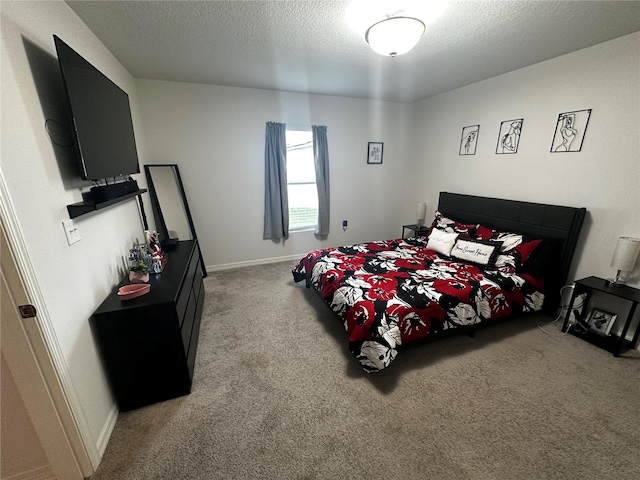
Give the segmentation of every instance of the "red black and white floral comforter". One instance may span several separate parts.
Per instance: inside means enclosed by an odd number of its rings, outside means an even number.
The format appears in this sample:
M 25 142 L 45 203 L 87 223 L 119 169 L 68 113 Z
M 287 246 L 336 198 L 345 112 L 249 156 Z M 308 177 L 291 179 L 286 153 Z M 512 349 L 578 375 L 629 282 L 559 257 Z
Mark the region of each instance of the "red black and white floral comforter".
M 540 310 L 544 299 L 542 284 L 526 274 L 519 274 L 508 264 L 484 270 L 474 264 L 450 260 L 426 248 L 427 237 L 374 242 L 312 251 L 303 258 L 293 270 L 295 281 L 308 280 L 343 323 L 348 334 L 350 350 L 367 372 L 375 372 L 387 367 L 396 357 L 398 347 L 440 331 L 479 323 L 486 320 L 503 318 L 523 312 Z

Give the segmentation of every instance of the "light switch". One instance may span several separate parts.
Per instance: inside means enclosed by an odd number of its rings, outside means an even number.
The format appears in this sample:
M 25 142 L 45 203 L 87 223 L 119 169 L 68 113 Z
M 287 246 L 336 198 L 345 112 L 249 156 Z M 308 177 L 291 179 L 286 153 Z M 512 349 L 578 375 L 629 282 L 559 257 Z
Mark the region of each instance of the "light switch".
M 67 239 L 68 245 L 72 245 L 80 241 L 81 239 L 78 228 L 72 219 L 62 221 L 65 234 Z

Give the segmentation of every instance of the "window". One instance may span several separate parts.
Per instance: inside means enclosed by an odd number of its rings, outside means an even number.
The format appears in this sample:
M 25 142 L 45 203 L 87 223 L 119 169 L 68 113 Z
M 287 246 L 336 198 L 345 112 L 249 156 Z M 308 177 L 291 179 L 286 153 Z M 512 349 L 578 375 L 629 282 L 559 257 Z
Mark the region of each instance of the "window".
M 287 238 L 290 231 L 313 230 L 315 235 L 322 238 L 329 234 L 330 218 L 330 184 L 327 127 L 323 125 L 314 125 L 309 128 L 294 128 L 288 131 L 284 123 L 267 122 L 265 130 L 265 209 L 263 239 L 270 239 L 277 242 Z M 287 212 L 283 210 L 288 206 Z
M 318 220 L 318 197 L 313 150 L 313 138 L 311 130 L 286 130 L 286 145 L 287 155 L 286 159 L 287 171 L 287 185 L 289 216 L 289 231 L 296 231 L 316 228 Z

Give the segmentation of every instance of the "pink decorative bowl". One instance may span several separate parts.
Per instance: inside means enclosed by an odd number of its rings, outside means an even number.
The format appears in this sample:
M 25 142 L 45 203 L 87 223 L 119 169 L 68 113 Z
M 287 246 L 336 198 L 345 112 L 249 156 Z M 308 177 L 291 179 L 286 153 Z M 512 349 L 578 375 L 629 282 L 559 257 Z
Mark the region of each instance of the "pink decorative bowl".
M 149 292 L 151 284 L 131 284 L 119 288 L 118 292 L 118 296 L 123 300 L 127 300 L 139 297 Z

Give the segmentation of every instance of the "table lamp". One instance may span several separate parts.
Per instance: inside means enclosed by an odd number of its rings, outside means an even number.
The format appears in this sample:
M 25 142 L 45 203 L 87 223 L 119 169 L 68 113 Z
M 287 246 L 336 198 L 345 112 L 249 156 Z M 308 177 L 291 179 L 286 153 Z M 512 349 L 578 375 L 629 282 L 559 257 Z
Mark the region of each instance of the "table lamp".
M 417 211 L 416 215 L 417 217 L 417 225 L 419 226 L 423 226 L 425 222 L 426 210 L 426 203 L 424 202 L 418 202 L 417 207 Z
M 615 268 L 617 271 L 615 278 L 611 281 L 610 286 L 625 286 L 621 279 L 622 272 L 627 272 L 633 270 L 640 251 L 640 238 L 626 237 L 620 237 L 617 242 L 613 257 L 611 263 L 611 267 Z

